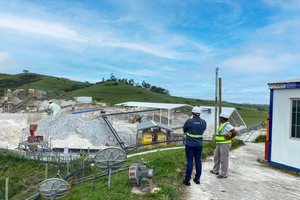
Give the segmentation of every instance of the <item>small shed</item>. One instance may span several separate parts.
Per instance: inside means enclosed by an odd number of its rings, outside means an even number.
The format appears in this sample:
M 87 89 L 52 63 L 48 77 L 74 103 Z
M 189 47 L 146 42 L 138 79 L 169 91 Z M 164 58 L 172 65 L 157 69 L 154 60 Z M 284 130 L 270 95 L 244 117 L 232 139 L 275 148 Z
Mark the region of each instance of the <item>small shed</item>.
M 137 141 L 136 139 L 137 143 L 141 138 L 141 133 L 139 132 L 147 129 L 160 128 L 164 130 L 165 130 L 167 139 L 172 139 L 173 137 L 173 129 L 166 125 L 161 123 L 157 122 L 150 120 L 152 121 L 147 121 L 142 123 L 138 123 L 137 126 L 137 136 L 136 134 Z
M 300 105 L 300 79 L 293 79 L 295 80 L 282 81 L 280 82 L 268 83 L 270 91 L 270 100 L 269 123 L 268 163 L 286 168 L 300 172 Z
M 88 97 L 82 96 L 84 97 L 74 97 L 75 101 L 82 103 L 91 103 L 92 101 L 92 97 Z

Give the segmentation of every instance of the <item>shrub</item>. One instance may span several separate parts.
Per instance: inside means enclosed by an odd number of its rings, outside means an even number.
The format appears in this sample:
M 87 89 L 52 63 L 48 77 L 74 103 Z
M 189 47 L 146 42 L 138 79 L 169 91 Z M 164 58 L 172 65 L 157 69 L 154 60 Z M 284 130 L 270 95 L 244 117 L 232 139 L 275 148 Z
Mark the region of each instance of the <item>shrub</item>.
M 260 135 L 252 142 L 254 143 L 265 142 L 266 140 L 266 135 Z

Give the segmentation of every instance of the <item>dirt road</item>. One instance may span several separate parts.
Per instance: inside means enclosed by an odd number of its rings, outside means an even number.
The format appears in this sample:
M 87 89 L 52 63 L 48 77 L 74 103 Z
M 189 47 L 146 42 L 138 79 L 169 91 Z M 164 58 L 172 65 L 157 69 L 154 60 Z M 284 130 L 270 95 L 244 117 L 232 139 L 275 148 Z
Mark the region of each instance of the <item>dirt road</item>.
M 268 199 L 272 200 L 293 199 L 300 199 L 300 177 L 294 176 L 266 166 L 257 162 L 257 158 L 263 159 L 264 155 L 264 143 L 247 143 L 246 145 L 234 150 L 230 152 L 228 178 L 220 180 L 216 178 L 216 175 L 209 173 L 209 172 L 213 165 L 213 158 L 209 158 L 203 163 L 201 180 L 201 184 L 197 185 L 191 181 L 191 186 L 187 187 L 182 199 L 213 200 L 252 200 Z

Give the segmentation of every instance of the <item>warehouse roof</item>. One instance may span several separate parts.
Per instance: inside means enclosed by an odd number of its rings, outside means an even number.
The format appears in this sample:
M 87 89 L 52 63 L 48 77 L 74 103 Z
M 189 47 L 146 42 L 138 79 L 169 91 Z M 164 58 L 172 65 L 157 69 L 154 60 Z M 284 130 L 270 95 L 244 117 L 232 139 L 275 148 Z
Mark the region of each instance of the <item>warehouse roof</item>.
M 167 109 L 169 110 L 177 108 L 186 108 L 190 109 L 194 107 L 193 106 L 186 104 L 180 104 L 162 103 L 157 103 L 139 102 L 124 102 L 126 103 L 115 104 L 116 106 L 120 106 L 137 107 L 155 108 L 162 109 Z
M 282 81 L 270 83 L 267 84 L 269 85 L 274 84 L 278 84 L 291 83 L 300 83 L 300 79 L 291 79 L 293 80 Z
M 171 132 L 173 132 L 173 129 L 172 129 L 168 126 L 164 124 L 157 122 L 150 120 L 152 121 L 147 121 L 142 123 L 138 123 L 137 125 L 137 129 L 138 131 L 141 130 L 147 129 L 155 127 L 157 127 L 167 130 Z

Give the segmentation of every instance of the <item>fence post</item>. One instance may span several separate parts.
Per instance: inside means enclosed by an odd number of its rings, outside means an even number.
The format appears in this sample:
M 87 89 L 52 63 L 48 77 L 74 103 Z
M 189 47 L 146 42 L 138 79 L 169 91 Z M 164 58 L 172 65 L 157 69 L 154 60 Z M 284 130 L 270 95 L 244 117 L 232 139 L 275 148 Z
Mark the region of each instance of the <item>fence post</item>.
M 88 146 L 88 160 L 90 163 L 90 150 Z
M 9 177 L 6 177 L 5 191 L 5 200 L 8 200 L 8 191 L 9 181 Z
M 95 191 L 95 179 L 96 175 L 94 173 L 93 182 L 93 191 Z
M 67 158 L 67 176 L 69 173 L 69 158 Z
M 21 161 L 21 147 L 19 150 L 20 158 L 20 163 Z
M 71 197 L 72 193 L 73 181 L 74 180 L 71 180 L 70 185 L 69 194 Z
M 48 164 L 46 162 L 45 171 L 45 179 L 47 179 L 48 168 Z
M 84 165 L 84 150 L 83 148 L 82 157 L 82 168 Z M 83 170 L 83 178 L 84 176 L 84 168 Z

